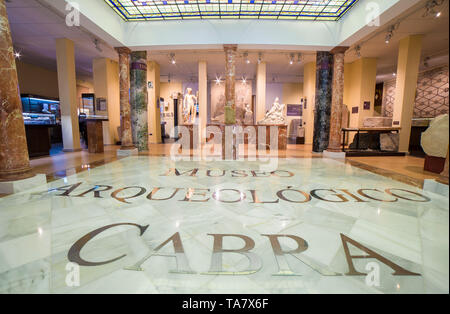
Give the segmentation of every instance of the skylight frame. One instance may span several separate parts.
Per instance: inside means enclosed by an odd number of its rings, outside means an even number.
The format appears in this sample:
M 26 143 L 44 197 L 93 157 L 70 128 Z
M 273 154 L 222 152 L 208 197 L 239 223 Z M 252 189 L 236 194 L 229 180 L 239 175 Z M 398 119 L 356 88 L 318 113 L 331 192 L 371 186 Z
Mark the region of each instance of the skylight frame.
M 169 20 L 198 19 L 260 19 L 326 21 L 337 21 L 343 17 L 359 0 L 104 0 L 120 17 L 126 21 L 146 21 Z

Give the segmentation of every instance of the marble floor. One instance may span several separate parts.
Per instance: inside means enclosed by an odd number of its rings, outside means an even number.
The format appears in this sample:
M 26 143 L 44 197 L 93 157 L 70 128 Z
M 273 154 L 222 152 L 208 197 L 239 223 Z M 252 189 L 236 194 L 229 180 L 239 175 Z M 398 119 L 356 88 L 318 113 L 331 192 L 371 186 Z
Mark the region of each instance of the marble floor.
M 449 197 L 422 191 L 419 187 L 372 172 L 348 163 L 322 158 L 287 158 L 265 163 L 254 161 L 173 161 L 169 157 L 151 156 L 135 156 L 115 160 L 53 178 L 47 185 L 25 192 L 0 198 L 0 293 L 339 293 L 449 293 Z

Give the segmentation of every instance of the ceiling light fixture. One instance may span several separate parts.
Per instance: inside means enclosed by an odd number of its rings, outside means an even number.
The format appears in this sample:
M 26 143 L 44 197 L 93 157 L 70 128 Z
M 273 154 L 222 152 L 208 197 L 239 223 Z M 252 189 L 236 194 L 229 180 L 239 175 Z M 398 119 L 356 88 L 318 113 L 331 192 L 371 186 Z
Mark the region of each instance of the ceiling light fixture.
M 248 57 L 248 52 L 245 52 L 243 56 L 244 56 L 244 59 L 245 63 L 250 64 L 250 61 Z
M 298 53 L 297 56 L 297 62 L 300 63 L 303 61 L 303 57 L 302 53 Z
M 361 58 L 361 47 L 362 46 L 358 45 L 355 47 L 355 51 L 358 58 Z
M 220 85 L 222 81 L 221 82 L 221 77 L 217 76 L 216 77 L 216 81 L 215 79 L 216 85 Z
M 175 54 L 174 53 L 170 53 L 170 63 L 174 65 L 176 64 Z
M 390 26 L 387 32 L 385 39 L 385 43 L 388 44 L 389 44 L 393 36 L 394 30 L 395 30 L 395 26 L 393 25 L 391 26 Z
M 260 51 L 258 54 L 258 61 L 257 61 L 259 65 L 262 61 L 262 54 Z
M 93 41 L 94 45 L 97 51 L 98 50 L 99 52 L 103 52 L 103 50 L 101 49 L 99 40 L 96 38 L 94 38 Z
M 246 77 L 245 79 L 245 75 L 242 79 L 242 84 L 246 85 L 245 84 L 247 83 Z
M 21 53 L 17 51 L 13 53 L 15 54 L 14 55 L 16 59 L 20 59 L 21 55 Z
M 294 64 L 294 55 L 295 54 L 291 53 L 290 56 L 289 64 L 292 65 Z
M 436 11 L 435 8 L 443 4 L 444 0 L 429 0 L 425 6 L 426 11 L 425 12 L 422 17 L 433 16 L 436 18 L 439 18 L 442 14 L 442 12 L 440 11 Z

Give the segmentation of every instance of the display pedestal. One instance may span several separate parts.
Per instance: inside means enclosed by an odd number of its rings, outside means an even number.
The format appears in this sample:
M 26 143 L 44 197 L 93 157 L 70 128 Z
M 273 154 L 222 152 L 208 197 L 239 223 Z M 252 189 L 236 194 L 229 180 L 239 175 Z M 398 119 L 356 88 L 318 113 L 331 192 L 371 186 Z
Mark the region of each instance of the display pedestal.
M 117 150 L 117 156 L 125 157 L 138 155 L 138 149 L 136 148 L 132 148 L 134 149 L 121 149 Z
M 287 125 L 285 124 L 263 125 L 265 124 L 255 124 L 251 125 L 243 125 L 244 128 L 248 126 L 252 126 L 256 128 L 257 132 L 256 131 L 257 137 L 257 143 L 259 143 L 260 129 L 260 127 L 265 127 L 266 137 L 266 143 L 267 147 L 270 147 L 270 131 L 271 127 L 277 127 L 278 129 L 278 150 L 283 150 L 284 152 L 287 148 Z M 245 142 L 246 145 L 249 142 Z
M 339 159 L 345 159 L 346 157 L 346 153 L 344 152 L 332 152 L 330 151 L 326 150 L 323 152 L 323 156 L 324 158 Z
M 236 160 L 238 156 L 238 144 L 243 144 L 248 146 L 249 142 L 249 131 L 243 133 L 243 143 L 237 143 L 238 134 L 232 132 L 233 140 L 226 139 L 226 128 L 230 128 L 235 127 L 237 130 L 240 126 L 244 132 L 247 127 L 254 128 L 256 136 L 255 142 L 251 141 L 253 143 L 259 146 L 260 151 L 263 147 L 259 144 L 259 139 L 264 129 L 266 141 L 262 144 L 266 150 L 271 149 L 270 144 L 271 140 L 270 135 L 270 128 L 274 126 L 278 128 L 278 137 L 277 154 L 273 156 L 283 157 L 287 148 L 287 125 L 258 125 L 254 124 L 242 125 L 209 124 L 208 124 L 207 127 L 219 128 L 221 133 L 222 159 L 227 160 Z M 209 135 L 208 142 L 213 140 L 217 136 L 214 133 Z
M 87 122 L 88 144 L 88 149 L 89 153 L 102 153 L 104 152 L 103 129 L 102 123 L 107 120 L 95 119 L 88 119 Z
M 29 190 L 38 186 L 45 185 L 47 184 L 46 174 L 38 174 L 34 176 L 26 179 L 11 181 L 0 181 L 0 194 L 12 194 L 21 192 Z

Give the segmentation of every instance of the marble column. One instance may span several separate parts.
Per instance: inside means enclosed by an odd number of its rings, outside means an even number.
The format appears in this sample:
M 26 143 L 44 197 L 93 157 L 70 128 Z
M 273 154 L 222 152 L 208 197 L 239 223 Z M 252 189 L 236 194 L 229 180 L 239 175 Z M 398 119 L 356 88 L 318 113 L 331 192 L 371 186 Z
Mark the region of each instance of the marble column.
M 148 108 L 147 73 L 147 52 L 145 51 L 131 52 L 131 72 L 130 76 L 131 86 L 131 112 L 132 134 L 133 142 L 140 152 L 148 150 Z
M 313 152 L 323 152 L 328 147 L 330 128 L 331 107 L 332 97 L 332 87 L 333 65 L 333 55 L 329 52 L 318 51 L 316 59 L 316 97 L 314 119 Z
M 342 132 L 341 133 L 342 125 L 343 104 L 344 86 L 344 64 L 345 52 L 349 47 L 335 47 L 331 52 L 333 55 L 333 72 L 332 95 L 330 126 L 329 142 L 328 146 L 327 151 L 334 152 L 342 152 L 341 144 Z
M 226 74 L 225 85 L 225 97 L 226 101 L 225 112 L 225 124 L 234 124 L 236 120 L 235 95 L 235 79 L 236 73 L 235 69 L 237 45 L 224 45 L 226 60 L 225 70 Z
M 207 118 L 208 112 L 208 95 L 207 90 L 208 92 L 207 71 L 207 61 L 198 61 L 198 90 L 199 94 L 198 95 L 199 111 L 200 139 L 203 144 L 206 140 L 206 135 L 205 135 L 208 116 Z
M 440 183 L 444 184 L 449 185 L 449 150 L 447 153 L 444 169 L 437 180 Z
M 120 47 L 115 49 L 119 55 L 119 73 L 120 95 L 120 112 L 121 142 L 121 149 L 126 150 L 135 149 L 132 138 L 131 117 L 131 108 L 129 100 L 130 78 L 129 79 L 130 69 L 130 56 L 131 50 L 125 47 Z
M 0 181 L 7 181 L 18 180 L 28 178 L 33 176 L 30 166 L 22 110 L 21 100 L 19 96 L 18 85 L 18 80 L 13 48 L 8 18 L 6 10 L 5 0 L 0 0 Z

